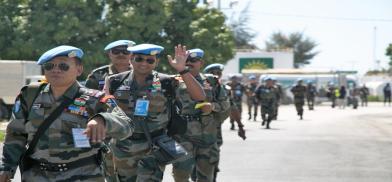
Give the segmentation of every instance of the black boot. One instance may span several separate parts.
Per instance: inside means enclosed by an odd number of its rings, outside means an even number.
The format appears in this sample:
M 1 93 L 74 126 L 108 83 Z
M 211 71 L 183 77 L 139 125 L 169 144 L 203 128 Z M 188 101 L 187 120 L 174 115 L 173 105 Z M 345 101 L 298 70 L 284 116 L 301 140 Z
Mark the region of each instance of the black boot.
M 271 120 L 267 120 L 266 129 L 270 129 L 270 124 Z
M 248 119 L 250 122 L 251 118 L 251 113 L 249 111 L 248 115 L 249 115 Z
M 235 130 L 235 127 L 234 122 L 235 121 L 231 122 L 231 125 L 230 130 Z

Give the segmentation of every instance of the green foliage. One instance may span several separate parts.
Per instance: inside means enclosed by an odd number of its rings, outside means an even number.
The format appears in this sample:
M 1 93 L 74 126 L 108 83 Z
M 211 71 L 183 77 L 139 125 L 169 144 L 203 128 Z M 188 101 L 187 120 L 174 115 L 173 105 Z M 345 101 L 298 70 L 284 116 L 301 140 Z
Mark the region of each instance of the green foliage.
M 313 50 L 317 45 L 317 43 L 309 38 L 305 37 L 303 33 L 299 32 L 292 33 L 288 35 L 284 35 L 284 34 L 280 32 L 277 32 L 272 34 L 269 41 L 266 41 L 266 46 L 267 50 L 286 49 L 291 48 L 289 49 L 293 49 L 294 53 L 294 65 L 297 69 L 305 64 L 309 64 L 311 59 L 319 53 L 317 52 L 313 52 Z
M 0 130 L 0 142 L 4 142 L 5 136 L 5 131 Z
M 374 95 L 373 95 L 369 95 L 368 97 L 368 101 L 371 102 L 379 102 L 383 100 L 378 96 Z
M 386 50 L 386 55 L 389 56 L 391 61 L 389 62 L 389 66 L 392 67 L 392 43 L 390 44 L 389 45 Z
M 59 45 L 71 45 L 82 48 L 85 53 L 83 60 L 85 68 L 85 76 L 94 68 L 109 63 L 103 48 L 110 42 L 121 39 L 134 40 L 137 44 L 144 43 L 151 43 L 165 46 L 164 56 L 161 57 L 160 71 L 172 71 L 167 64 L 166 54 L 173 54 L 174 46 L 180 43 L 192 48 L 198 47 L 205 50 L 207 63 L 216 62 L 223 62 L 233 57 L 234 43 L 233 32 L 224 24 L 225 18 L 223 14 L 215 9 L 200 8 L 196 7 L 197 1 L 181 0 L 89 0 L 12 0 L 0 2 L 0 55 L 0 59 L 37 60 L 42 53 L 49 49 Z
M 240 12 L 239 16 L 235 19 L 234 13 L 230 19 L 229 25 L 233 32 L 235 40 L 235 45 L 237 49 L 255 49 L 257 45 L 252 44 L 251 42 L 254 38 L 256 35 L 248 26 L 249 17 L 248 14 L 248 9 L 250 5 L 250 0 L 249 2 L 245 8 Z

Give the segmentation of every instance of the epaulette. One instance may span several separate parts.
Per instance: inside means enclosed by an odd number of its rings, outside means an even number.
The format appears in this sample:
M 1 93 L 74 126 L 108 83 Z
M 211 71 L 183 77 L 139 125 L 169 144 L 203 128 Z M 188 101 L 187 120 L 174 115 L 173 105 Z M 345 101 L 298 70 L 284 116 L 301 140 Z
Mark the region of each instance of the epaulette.
M 109 70 L 110 65 L 106 65 L 99 67 L 93 70 L 92 72 L 93 74 L 99 71 L 103 71 L 108 72 Z
M 93 89 L 85 88 L 80 88 L 82 94 L 85 95 L 97 98 L 100 98 L 105 95 L 105 93 L 101 91 Z

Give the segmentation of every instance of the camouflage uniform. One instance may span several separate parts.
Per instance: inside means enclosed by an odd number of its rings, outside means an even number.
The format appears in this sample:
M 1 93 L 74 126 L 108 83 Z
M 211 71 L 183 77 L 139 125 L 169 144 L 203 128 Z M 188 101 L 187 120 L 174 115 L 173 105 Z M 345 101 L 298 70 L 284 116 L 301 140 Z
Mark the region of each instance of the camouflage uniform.
M 294 97 L 294 103 L 297 111 L 297 115 L 301 116 L 300 117 L 300 119 L 302 119 L 304 110 L 303 111 L 303 107 L 305 103 L 305 96 L 307 91 L 305 86 L 296 84 L 297 85 L 292 88 L 291 91 L 293 93 Z
M 136 100 L 145 97 L 149 102 L 148 116 L 146 122 L 152 137 L 159 136 L 165 134 L 169 120 L 169 113 L 167 107 L 169 103 L 161 88 L 160 77 L 157 72 L 154 71 L 146 81 L 147 86 L 143 87 L 139 86 L 134 79 L 133 71 L 128 71 L 116 75 L 110 76 L 108 80 L 111 88 L 113 82 L 114 82 L 125 75 L 128 75 L 113 94 L 118 102 L 118 104 L 130 118 L 135 118 L 133 117 Z M 117 176 L 120 181 L 161 181 L 163 177 L 164 165 L 160 165 L 152 154 L 150 154 L 150 146 L 147 140 L 140 124 L 135 126 L 134 134 L 129 138 L 122 140 L 111 140 L 114 142 L 111 145 L 113 152 L 114 163 L 116 167 Z
M 282 87 L 279 83 L 275 83 L 275 87 L 277 88 L 276 96 L 277 94 L 277 100 L 275 104 L 275 113 L 273 119 L 274 120 L 276 120 L 278 115 L 279 105 L 280 107 L 280 102 L 283 96 L 283 91 Z
M 105 78 L 111 75 L 119 73 L 115 68 L 114 65 L 110 64 L 111 65 L 106 65 L 93 70 L 87 77 L 86 84 L 84 85 L 88 88 L 100 90 L 103 90 L 103 87 L 105 83 Z
M 16 100 L 11 119 L 7 129 L 3 150 L 2 162 L 0 166 L 1 173 L 7 173 L 11 176 L 13 176 L 18 165 L 18 161 L 25 150 L 25 145 L 31 141 L 38 128 L 46 117 L 62 102 L 64 97 L 74 98 L 79 89 L 80 96 L 74 99 L 74 102 L 66 108 L 54 122 L 48 128 L 39 140 L 36 147 L 29 157 L 35 161 L 32 168 L 26 170 L 22 175 L 22 181 L 29 181 L 104 181 L 103 172 L 98 161 L 99 155 L 100 144 L 91 144 L 91 148 L 76 148 L 73 141 L 72 128 L 86 128 L 88 119 L 98 114 L 104 118 L 108 135 L 115 138 L 125 138 L 130 136 L 134 127 L 131 121 L 114 102 L 105 102 L 103 98 L 104 93 L 96 90 L 87 89 L 82 87 L 76 82 L 68 89 L 60 99 L 55 101 L 50 89 L 50 84 L 44 86 L 39 93 L 32 104 L 31 108 L 27 108 L 26 99 L 31 92 L 30 87 L 24 87 Z M 45 163 L 45 165 L 54 165 L 70 163 L 74 163 L 88 158 L 92 158 L 88 162 L 80 163 L 73 168 L 63 171 L 50 168 L 46 170 L 41 168 L 39 163 Z
M 306 96 L 309 110 L 313 110 L 314 109 L 314 105 L 315 99 L 317 93 L 317 89 L 314 85 L 310 84 L 308 84 L 307 89 Z
M 198 102 L 191 99 L 190 95 L 187 94 L 186 85 L 180 79 L 179 87 L 176 94 L 178 99 L 182 105 L 182 109 L 181 113 L 182 117 L 186 119 L 188 124 L 186 133 L 183 135 L 178 135 L 174 137 L 192 154 L 193 158 L 182 161 L 173 164 L 173 175 L 176 182 L 188 181 L 194 165 L 196 166 L 197 181 L 212 181 L 213 179 L 214 170 L 219 158 L 219 150 L 217 144 L 217 127 L 221 125 L 221 121 L 217 120 L 219 114 L 228 110 L 230 106 L 224 88 L 220 86 L 218 79 L 211 75 L 207 74 L 206 75 L 200 74 L 195 77 L 203 87 L 206 97 L 206 101 L 212 103 L 212 114 L 202 114 L 200 110 L 194 108 Z
M 276 104 L 277 100 L 277 95 L 278 91 L 276 87 L 272 86 L 273 87 L 269 87 L 265 85 L 262 85 L 258 87 L 256 91 L 256 96 L 259 100 L 261 104 L 261 109 L 262 121 L 263 119 L 262 125 L 266 124 L 266 128 L 268 129 L 270 128 L 270 124 L 272 120 L 275 115 Z
M 258 109 L 258 103 L 257 99 L 254 95 L 255 92 L 258 86 L 257 83 L 250 83 L 245 86 L 247 94 L 247 99 L 248 113 L 249 119 L 247 120 L 251 120 L 252 114 L 251 115 L 252 109 L 253 106 L 253 112 L 254 121 L 256 120 Z
M 237 107 L 240 112 L 241 114 L 242 112 L 242 98 L 245 91 L 245 86 L 242 84 L 238 82 L 237 83 L 231 82 L 226 85 L 230 86 L 231 90 L 231 98 L 235 106 L 236 107 Z M 234 130 L 235 128 L 234 121 L 231 117 L 230 120 L 231 126 L 231 130 Z
M 104 86 L 105 80 L 108 76 L 119 73 L 115 68 L 114 65 L 110 64 L 111 65 L 106 65 L 98 68 L 92 71 L 87 77 L 86 83 L 85 87 L 93 89 L 102 90 Z M 115 169 L 113 161 L 113 155 L 110 148 L 110 138 L 108 138 L 104 141 L 107 145 L 107 147 L 104 153 L 104 160 L 103 165 L 106 178 L 107 182 L 112 182 L 116 181 L 115 174 Z

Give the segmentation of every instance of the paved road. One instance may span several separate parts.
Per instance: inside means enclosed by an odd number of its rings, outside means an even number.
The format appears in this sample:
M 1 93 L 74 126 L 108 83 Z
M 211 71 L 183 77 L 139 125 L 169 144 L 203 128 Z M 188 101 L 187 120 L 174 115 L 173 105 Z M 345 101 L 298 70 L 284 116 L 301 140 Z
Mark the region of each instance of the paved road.
M 228 121 L 224 125 L 224 144 L 222 150 L 221 167 L 222 171 L 219 175 L 218 181 L 223 182 L 329 182 L 381 182 L 392 181 L 392 119 L 392 107 L 388 108 L 375 104 L 367 109 L 360 108 L 356 111 L 348 107 L 344 110 L 334 109 L 326 106 L 317 107 L 315 111 L 305 111 L 304 120 L 297 120 L 294 106 L 283 106 L 278 120 L 272 123 L 272 130 L 262 129 L 260 122 L 245 122 L 248 138 L 245 142 L 237 137 L 235 132 L 230 131 Z M 168 170 L 165 175 L 165 182 L 173 181 Z M 246 118 L 244 113 L 243 118 Z
M 223 126 L 224 144 L 222 149 L 221 170 L 218 181 L 223 182 L 329 182 L 381 182 L 392 181 L 392 119 L 392 107 L 386 107 L 373 103 L 369 108 L 354 110 L 350 108 L 343 109 L 332 109 L 326 106 L 316 107 L 315 111 L 305 111 L 304 120 L 299 120 L 296 115 L 294 106 L 281 106 L 280 115 L 277 121 L 273 122 L 271 130 L 262 129 L 259 122 L 245 121 L 248 139 L 244 141 L 236 136 L 236 132 L 230 131 L 228 121 Z M 164 182 L 172 182 L 170 165 L 165 172 Z M 246 113 L 242 116 L 246 119 Z

